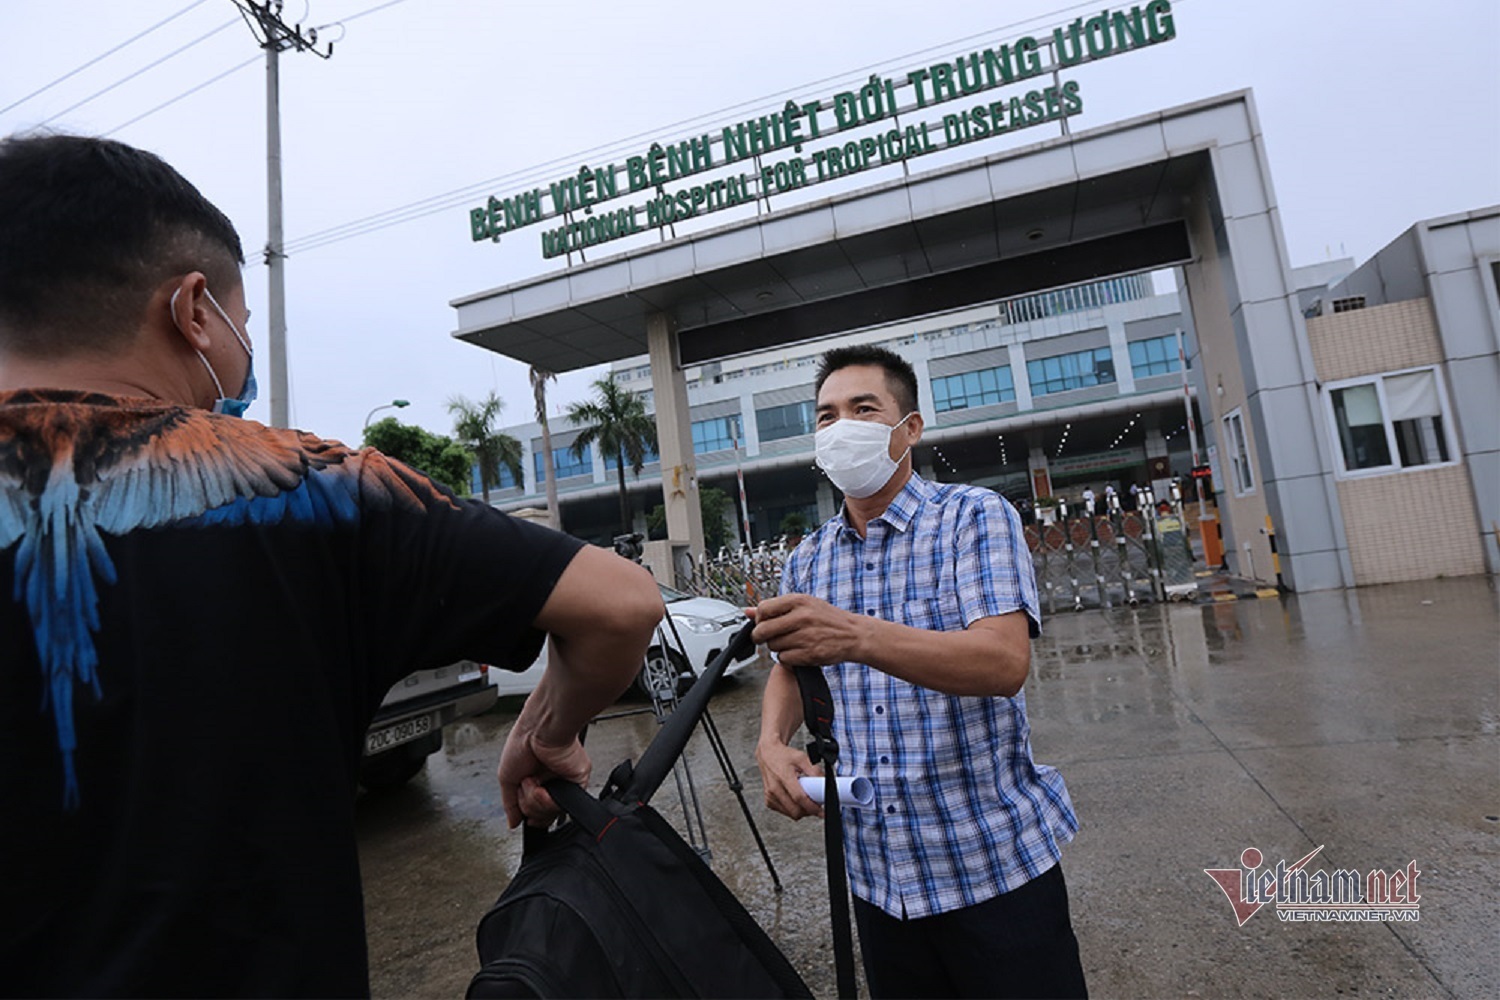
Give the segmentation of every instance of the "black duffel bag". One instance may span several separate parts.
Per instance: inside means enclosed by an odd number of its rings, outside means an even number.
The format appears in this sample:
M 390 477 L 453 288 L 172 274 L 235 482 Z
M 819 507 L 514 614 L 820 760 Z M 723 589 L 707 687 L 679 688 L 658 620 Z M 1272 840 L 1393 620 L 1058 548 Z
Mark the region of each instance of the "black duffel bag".
M 525 826 L 522 863 L 514 878 L 479 924 L 477 939 L 481 967 L 467 990 L 469 998 L 532 997 L 810 997 L 811 993 L 788 960 L 695 851 L 647 803 L 681 753 L 727 663 L 751 643 L 748 623 L 686 694 L 633 769 L 622 764 L 598 800 L 572 783 L 553 781 L 546 787 L 569 821 L 553 832 Z

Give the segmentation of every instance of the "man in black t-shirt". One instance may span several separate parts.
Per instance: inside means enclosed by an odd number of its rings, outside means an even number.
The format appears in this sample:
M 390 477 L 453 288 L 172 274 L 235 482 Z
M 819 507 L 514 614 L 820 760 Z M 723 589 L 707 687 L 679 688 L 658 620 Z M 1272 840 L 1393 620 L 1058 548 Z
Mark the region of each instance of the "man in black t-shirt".
M 584 782 L 589 764 L 576 735 L 633 677 L 663 606 L 648 573 L 624 559 L 455 496 L 382 454 L 238 419 L 255 391 L 238 237 L 230 222 L 173 169 L 153 155 L 110 141 L 54 135 L 0 141 L 0 775 L 0 994 L 341 996 L 368 993 L 363 912 L 353 826 L 353 796 L 365 729 L 388 688 L 405 673 L 468 658 L 524 670 L 551 632 L 550 667 L 506 739 L 498 774 L 509 823 L 546 820 L 554 809 L 538 783 L 555 774 Z

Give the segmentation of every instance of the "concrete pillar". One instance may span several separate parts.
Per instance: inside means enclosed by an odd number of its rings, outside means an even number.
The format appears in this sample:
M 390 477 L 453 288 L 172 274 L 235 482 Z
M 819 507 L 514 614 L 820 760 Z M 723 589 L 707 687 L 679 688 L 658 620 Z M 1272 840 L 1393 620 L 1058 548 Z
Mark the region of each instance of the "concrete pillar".
M 672 542 L 686 545 L 695 558 L 704 551 L 704 536 L 695 460 L 692 444 L 690 412 L 685 377 L 680 360 L 678 335 L 671 317 L 663 313 L 652 313 L 647 318 L 648 347 L 656 412 L 658 443 L 668 538 Z
M 741 437 L 740 446 L 746 458 L 757 457 L 760 453 L 760 445 L 758 433 L 758 425 L 755 413 L 753 392 L 744 392 L 738 397 Z
M 529 438 L 522 442 L 522 456 L 523 492 L 527 495 L 536 495 L 542 491 L 543 484 L 539 483 L 536 473 L 536 463 L 534 457 L 540 451 L 540 445 L 534 447 L 532 442 Z
M 591 479 L 594 484 L 599 485 L 608 483 L 618 488 L 618 484 L 615 477 L 615 469 L 612 455 L 606 463 L 606 458 L 597 442 L 590 449 L 592 464 Z
M 1134 374 L 1129 352 L 1126 327 L 1122 319 L 1113 319 L 1107 322 L 1107 327 L 1114 366 L 1117 388 L 1120 395 L 1129 395 L 1135 392 Z
M 1271 558 L 1264 529 L 1267 514 L 1274 521 L 1286 583 L 1294 590 L 1316 590 L 1355 585 L 1337 486 L 1328 416 L 1316 378 L 1303 322 L 1289 278 L 1290 269 L 1258 127 L 1241 157 L 1225 156 L 1221 147 L 1210 151 L 1212 170 L 1201 177 L 1185 208 L 1193 259 L 1182 268 L 1201 362 L 1193 375 L 1204 420 L 1241 406 L 1252 461 L 1260 477 L 1255 488 L 1242 494 L 1230 489 L 1220 495 L 1220 513 L 1226 534 L 1226 547 L 1242 555 L 1249 542 L 1255 569 L 1264 578 Z M 1247 201 L 1225 192 L 1256 192 Z M 1221 464 L 1227 464 L 1227 447 L 1218 447 Z M 1212 440 L 1223 436 L 1217 420 Z
M 1169 454 L 1169 447 L 1159 427 L 1149 427 L 1145 432 L 1144 448 L 1147 459 L 1148 475 L 1154 458 L 1167 458 Z M 1150 481 L 1151 488 L 1158 500 L 1170 500 L 1170 492 L 1171 476 L 1162 476 L 1152 477 Z M 1165 466 L 1170 473 L 1170 462 Z
M 1033 443 L 1029 444 L 1028 460 L 1028 469 L 1031 482 L 1031 491 L 1033 500 L 1043 496 L 1051 496 L 1055 495 L 1053 486 L 1051 485 L 1049 464 L 1044 448 L 1039 444 Z
M 918 392 L 917 404 L 919 412 L 926 423 L 931 424 L 935 417 L 935 406 L 932 393 L 930 373 L 928 358 L 920 357 L 911 360 L 917 384 Z
M 815 492 L 817 507 L 819 525 L 836 515 L 838 507 L 831 484 L 820 472 Z
M 1024 343 L 1013 343 L 1008 346 L 1008 354 L 1018 413 L 1032 409 L 1034 404 L 1030 388 Z

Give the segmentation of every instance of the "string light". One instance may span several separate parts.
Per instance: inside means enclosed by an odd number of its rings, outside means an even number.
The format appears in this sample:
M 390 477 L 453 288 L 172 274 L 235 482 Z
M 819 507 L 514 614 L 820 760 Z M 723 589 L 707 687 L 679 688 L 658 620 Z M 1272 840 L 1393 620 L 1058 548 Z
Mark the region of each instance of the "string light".
M 1064 430 L 1056 451 L 1055 456 L 1060 458 L 1066 444 L 1071 428 L 1071 423 L 1066 423 Z
M 1109 448 L 1113 449 L 1119 445 L 1129 434 L 1142 414 L 1137 413 L 1120 433 Z
M 1000 447 L 1002 462 L 1002 468 L 1009 465 L 1006 446 L 1003 434 L 998 434 L 997 437 Z

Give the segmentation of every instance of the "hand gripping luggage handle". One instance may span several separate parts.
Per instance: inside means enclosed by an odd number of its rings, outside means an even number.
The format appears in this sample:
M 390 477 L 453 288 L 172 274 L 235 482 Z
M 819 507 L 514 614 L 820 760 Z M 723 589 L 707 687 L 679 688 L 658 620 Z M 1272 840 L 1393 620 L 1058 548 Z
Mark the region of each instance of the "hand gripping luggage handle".
M 729 663 L 747 654 L 754 645 L 751 636 L 755 623 L 751 621 L 743 625 L 682 698 L 635 765 L 629 784 L 619 795 L 623 801 L 646 803 L 662 783 L 681 754 L 706 708 L 714 686 L 722 676 Z
M 731 639 L 724 649 L 708 666 L 660 729 L 634 769 L 628 787 L 617 794 L 620 800 L 629 803 L 645 803 L 665 778 L 680 755 L 705 709 L 714 685 L 732 660 L 739 658 L 754 646 L 751 637 L 755 622 L 747 622 Z M 558 807 L 593 836 L 599 837 L 614 816 L 608 808 L 579 785 L 555 777 L 544 786 Z M 523 831 L 523 845 L 539 846 L 545 831 L 526 824 Z
M 553 778 L 545 783 L 544 787 L 555 803 L 569 819 L 597 839 L 607 827 L 613 816 L 603 804 L 592 796 L 581 786 L 561 778 Z M 542 849 L 550 835 L 549 830 L 526 822 L 523 826 L 523 854 L 530 855 Z
M 837 986 L 839 997 L 849 1000 L 857 996 L 848 886 L 842 832 L 842 822 L 836 772 L 839 748 L 832 731 L 833 703 L 831 692 L 821 667 L 793 667 L 802 697 L 804 725 L 813 737 L 808 749 L 810 759 L 824 767 L 824 836 L 827 859 L 830 912 L 834 942 Z

